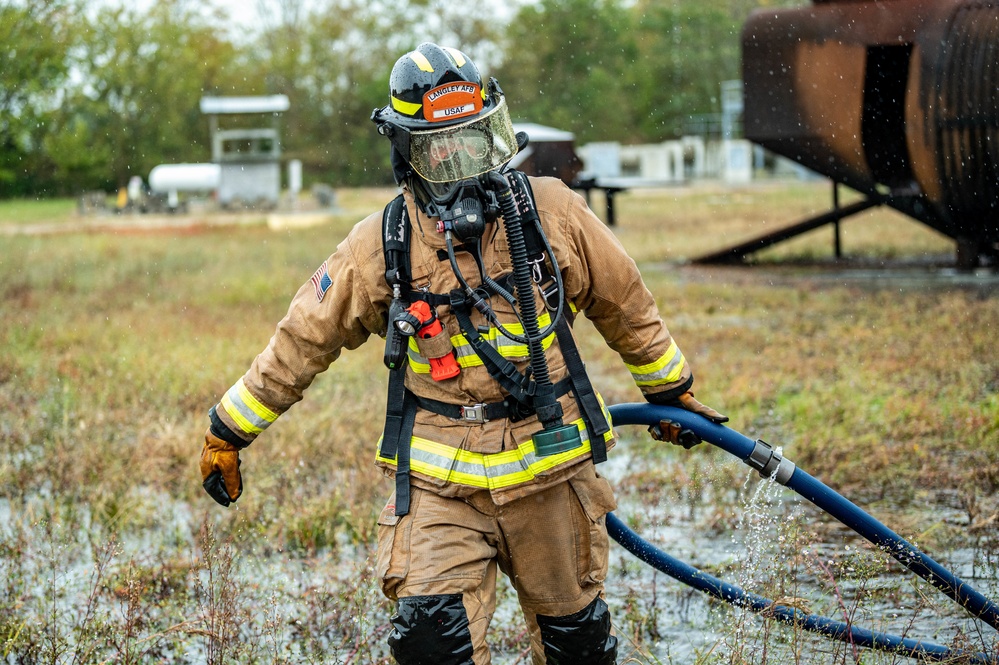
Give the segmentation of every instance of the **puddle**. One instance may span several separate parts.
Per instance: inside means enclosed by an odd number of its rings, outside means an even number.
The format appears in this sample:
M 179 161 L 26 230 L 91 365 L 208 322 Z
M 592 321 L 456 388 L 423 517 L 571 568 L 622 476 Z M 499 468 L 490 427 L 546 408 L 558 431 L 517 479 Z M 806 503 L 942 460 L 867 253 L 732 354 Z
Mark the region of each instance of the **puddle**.
M 932 261 L 886 261 L 845 260 L 840 262 L 824 261 L 809 263 L 764 264 L 731 266 L 719 265 L 684 265 L 679 268 L 684 279 L 691 281 L 721 281 L 743 283 L 767 284 L 775 286 L 799 285 L 806 283 L 908 291 L 918 290 L 963 288 L 991 290 L 999 288 L 999 267 L 986 267 L 966 271 Z M 676 271 L 677 266 L 658 264 L 665 271 Z
M 803 602 L 807 611 L 874 630 L 948 645 L 964 634 L 977 649 L 996 644 L 997 633 L 883 553 L 872 548 L 868 542 L 788 489 L 762 479 L 747 467 L 737 503 L 731 507 L 739 514 L 732 529 L 705 528 L 715 510 L 708 501 L 693 509 L 663 500 L 648 500 L 648 495 L 620 497 L 616 515 L 625 522 L 639 521 L 638 534 L 672 556 L 749 591 L 773 598 L 790 598 L 789 602 Z M 645 614 L 640 652 L 632 654 L 638 663 L 689 663 L 710 653 L 710 663 L 736 660 L 811 663 L 852 662 L 851 646 L 809 634 L 797 635 L 793 628 L 780 624 L 768 625 L 754 613 L 725 605 L 639 562 L 619 545 L 612 546 L 607 595 L 618 624 L 638 607 Z M 991 599 L 999 598 L 999 553 L 967 548 L 932 553 L 936 560 Z M 943 520 L 959 524 L 967 518 L 955 510 L 926 505 L 926 525 Z M 618 460 L 607 471 L 613 485 L 619 485 L 629 460 Z M 816 531 L 834 539 L 816 539 L 803 534 L 819 521 L 836 526 Z M 907 662 L 894 656 L 869 652 L 863 662 Z M 742 465 L 734 459 L 721 457 L 714 464 Z M 627 444 L 615 450 L 617 457 L 627 457 Z
M 996 632 L 971 620 L 965 611 L 843 527 L 815 529 L 817 523 L 828 520 L 813 506 L 782 487 L 760 480 L 757 474 L 719 451 L 688 467 L 691 475 L 737 467 L 739 482 L 723 487 L 700 481 L 679 501 L 677 489 L 626 491 L 633 462 L 625 439 L 601 470 L 620 491 L 616 515 L 669 554 L 749 591 L 769 596 L 800 598 L 814 612 L 840 621 L 846 613 L 861 627 L 948 644 L 961 632 L 980 648 L 995 641 Z M 620 662 L 642 664 L 713 662 L 794 662 L 810 664 L 853 662 L 849 646 L 762 621 L 757 615 L 719 603 L 642 563 L 615 543 L 611 547 L 606 596 L 621 640 Z M 345 541 L 312 557 L 290 556 L 258 542 L 248 547 L 237 543 L 237 579 L 242 589 L 245 617 L 264 644 L 286 645 L 288 654 L 302 654 L 315 647 L 346 662 L 364 663 L 383 654 L 388 611 L 374 580 L 372 552 Z M 86 600 L 93 578 L 96 533 L 57 531 L 47 536 L 35 523 L 18 561 L 0 558 L 0 574 L 18 574 L 57 588 L 56 605 L 71 614 Z M 188 568 L 198 555 L 197 516 L 185 503 L 140 493 L 136 510 L 149 511 L 149 528 L 122 538 L 119 570 L 131 560 L 164 577 L 173 565 Z M 934 554 L 935 558 L 990 598 L 999 598 L 999 553 L 963 548 Z M 503 582 L 493 628 L 494 662 L 498 665 L 526 665 L 517 601 Z M 204 663 L 204 637 L 178 635 L 167 651 L 171 663 Z M 965 517 L 944 502 L 927 504 L 926 525 L 943 520 L 960 525 Z M 199 613 L 191 598 L 172 607 L 149 607 L 149 621 L 159 621 L 166 611 L 193 620 Z M 13 525 L 25 516 L 12 514 L 9 502 L 0 501 L 0 544 L 12 542 Z M 41 618 L 50 608 L 40 587 L 33 603 Z M 905 662 L 895 657 L 867 654 L 863 663 Z M 193 578 L 180 572 L 181 583 L 191 587 Z

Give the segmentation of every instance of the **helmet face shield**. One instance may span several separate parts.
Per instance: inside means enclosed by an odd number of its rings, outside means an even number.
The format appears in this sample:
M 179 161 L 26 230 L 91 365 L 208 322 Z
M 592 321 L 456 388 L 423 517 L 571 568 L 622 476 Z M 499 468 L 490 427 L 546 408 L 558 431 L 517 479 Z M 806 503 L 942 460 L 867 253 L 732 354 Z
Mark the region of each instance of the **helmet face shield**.
M 408 161 L 416 173 L 426 181 L 433 193 L 442 195 L 455 182 L 472 178 L 497 168 L 512 158 L 517 153 L 517 142 L 504 97 L 500 96 L 498 102 L 494 108 L 468 122 L 441 128 L 409 132 Z

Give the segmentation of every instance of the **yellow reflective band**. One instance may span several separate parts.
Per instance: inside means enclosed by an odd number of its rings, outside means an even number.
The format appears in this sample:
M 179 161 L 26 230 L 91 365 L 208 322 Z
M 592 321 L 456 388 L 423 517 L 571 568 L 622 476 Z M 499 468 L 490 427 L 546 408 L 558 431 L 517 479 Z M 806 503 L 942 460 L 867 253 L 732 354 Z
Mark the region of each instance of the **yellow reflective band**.
M 591 452 L 589 437 L 581 417 L 572 423 L 579 428 L 583 442 L 578 448 L 545 457 L 536 457 L 533 438 L 521 444 L 514 450 L 492 454 L 474 453 L 415 436 L 411 438 L 410 467 L 412 471 L 448 482 L 484 489 L 500 489 L 531 481 L 539 474 Z M 377 459 L 387 464 L 395 465 L 395 458 L 387 458 L 378 454 Z M 603 436 L 605 441 L 612 440 L 613 434 L 611 430 Z
M 243 432 L 255 435 L 261 432 L 277 419 L 278 415 L 260 402 L 248 391 L 241 379 L 228 390 L 221 400 L 221 406 Z
M 502 357 L 520 359 L 529 357 L 529 350 L 527 345 L 514 342 L 504 337 L 495 335 L 491 332 L 483 337 Z M 469 342 L 463 336 L 457 336 L 451 339 L 457 353 L 459 365 L 467 362 L 467 366 L 477 366 L 483 364 Z M 542 349 L 546 350 L 551 347 L 556 335 L 553 333 L 542 340 Z
M 431 73 L 434 71 L 433 67 L 424 55 L 416 50 L 408 54 L 420 70 Z
M 674 340 L 664 355 L 654 362 L 636 366 L 625 363 L 638 386 L 656 386 L 676 382 L 681 378 L 685 364 L 685 360 Z
M 416 373 L 421 374 L 426 374 L 430 373 L 430 365 L 428 360 L 420 354 L 414 338 L 410 337 L 408 344 L 408 356 L 410 368 Z
M 250 434 L 258 434 L 262 432 L 263 428 L 256 426 L 245 418 L 242 415 L 233 404 L 228 393 L 222 397 L 221 404 L 223 408 L 230 416 L 238 427 L 244 432 Z
M 391 99 L 393 109 L 405 115 L 412 116 L 418 112 L 422 106 L 422 104 L 412 103 L 404 101 L 392 96 Z
M 527 345 L 516 342 L 505 337 L 497 328 L 491 327 L 488 332 L 482 334 L 483 339 L 493 347 L 502 357 L 510 359 L 521 359 L 530 357 L 529 350 Z M 464 368 L 483 366 L 483 362 L 475 352 L 473 347 L 463 334 L 451 336 L 451 341 L 459 367 Z M 425 374 L 430 372 L 430 365 L 426 358 L 421 355 L 414 339 L 410 337 L 408 353 L 410 368 L 416 373 Z M 506 329 L 512 334 L 521 336 L 525 333 L 522 324 L 505 324 Z M 550 348 L 555 339 L 555 333 L 551 333 L 542 340 L 542 349 L 546 351 Z M 550 313 L 545 312 L 538 319 L 539 328 L 543 328 L 549 325 L 551 321 Z
M 461 52 L 449 47 L 444 47 L 444 50 L 451 56 L 455 63 L 457 67 L 461 67 L 465 65 L 465 60 Z
M 252 409 L 255 414 L 269 423 L 273 423 L 277 419 L 278 415 L 256 399 L 249 391 L 241 378 L 237 381 L 236 386 L 240 397 L 247 406 Z
M 446 469 L 425 463 L 418 459 L 411 459 L 411 470 L 428 476 L 463 485 L 485 489 L 500 489 L 524 483 L 533 480 L 537 474 L 543 472 L 591 451 L 588 440 L 579 448 L 538 459 L 527 468 L 517 472 L 493 477 L 468 473 L 453 469 Z M 424 441 L 413 437 L 413 447 L 418 448 Z M 534 446 L 533 440 L 521 445 L 528 446 L 532 453 Z

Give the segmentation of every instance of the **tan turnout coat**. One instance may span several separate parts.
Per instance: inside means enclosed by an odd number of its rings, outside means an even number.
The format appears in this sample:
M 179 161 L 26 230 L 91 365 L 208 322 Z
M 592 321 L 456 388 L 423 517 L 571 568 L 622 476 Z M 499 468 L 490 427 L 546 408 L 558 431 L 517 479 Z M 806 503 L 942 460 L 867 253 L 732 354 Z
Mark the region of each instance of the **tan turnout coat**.
M 301 287 L 269 343 L 216 408 L 220 419 L 248 443 L 298 400 L 314 378 L 336 360 L 342 350 L 356 348 L 373 336 L 385 337 L 391 290 L 386 281 L 381 227 L 382 214 L 380 210 L 358 223 L 311 279 Z M 682 390 L 691 383 L 691 370 L 670 335 L 635 264 L 612 233 L 588 208 L 583 198 L 554 178 L 531 178 L 539 215 L 564 279 L 565 298 L 573 312 L 583 313 L 626 364 L 643 394 Z M 463 422 L 423 410 L 417 413 L 412 442 L 412 482 L 442 496 L 468 496 L 481 489 L 489 490 L 497 506 L 544 489 L 573 476 L 590 457 L 589 439 L 572 393 L 561 397 L 565 423 L 580 422 L 583 447 L 549 458 L 535 458 L 531 436 L 542 428 L 534 416 L 513 424 L 504 419 L 480 424 Z M 434 382 L 417 347 L 411 350 L 405 385 L 416 394 L 451 404 L 469 405 L 502 401 L 504 392 L 470 350 L 449 307 L 441 305 L 436 312 L 456 347 L 461 371 L 456 378 Z M 407 207 L 412 229 L 411 264 L 413 287 L 446 294 L 460 285 L 444 253 L 445 237 L 436 231 L 436 220 L 422 215 L 407 192 Z M 482 258 L 488 272 L 494 279 L 513 270 L 500 220 L 488 226 L 482 240 Z M 526 347 L 509 341 L 493 329 L 485 336 L 522 371 L 529 364 Z M 553 383 L 565 378 L 567 372 L 554 334 L 544 341 Z M 495 296 L 491 304 L 506 327 L 516 329 L 517 320 L 509 304 Z M 459 267 L 473 287 L 479 283 L 479 273 L 469 253 L 458 252 Z M 392 475 L 395 460 L 377 458 L 376 462 Z M 547 314 L 539 295 L 535 294 L 542 320 Z M 476 311 L 472 320 L 478 325 L 485 322 Z M 607 447 L 613 446 L 613 432 L 606 434 Z

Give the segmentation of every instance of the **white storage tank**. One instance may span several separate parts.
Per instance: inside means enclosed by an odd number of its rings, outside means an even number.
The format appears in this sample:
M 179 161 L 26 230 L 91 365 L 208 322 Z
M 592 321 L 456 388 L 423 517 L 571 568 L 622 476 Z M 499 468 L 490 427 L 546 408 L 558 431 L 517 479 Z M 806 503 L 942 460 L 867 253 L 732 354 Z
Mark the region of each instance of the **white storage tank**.
M 219 186 L 221 169 L 220 165 L 211 163 L 183 163 L 179 164 L 165 164 L 154 167 L 149 174 L 149 185 L 152 192 L 157 193 L 184 192 L 207 192 L 216 190 Z

